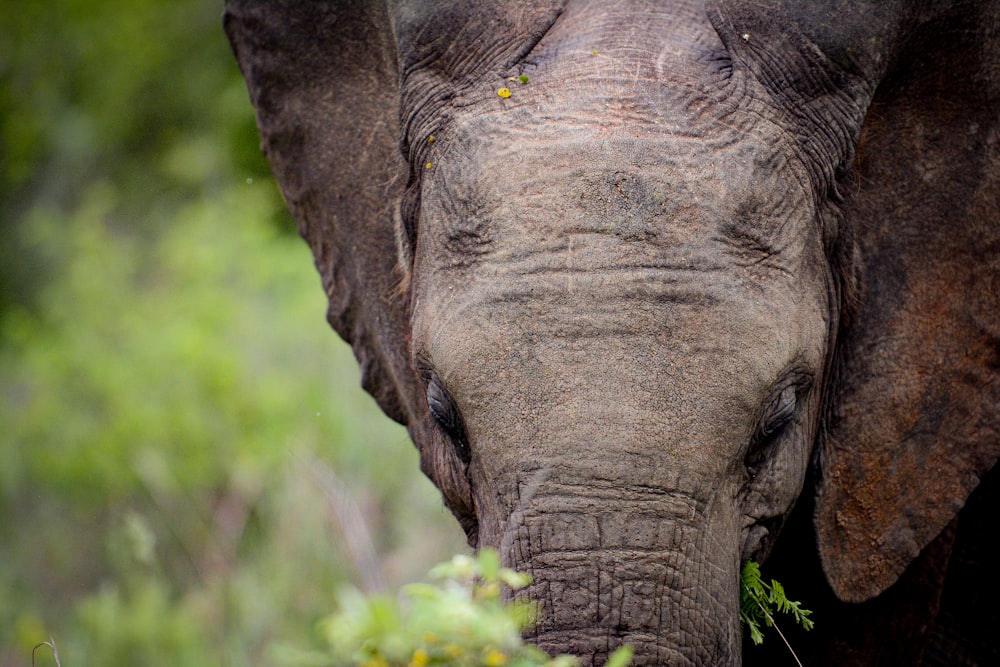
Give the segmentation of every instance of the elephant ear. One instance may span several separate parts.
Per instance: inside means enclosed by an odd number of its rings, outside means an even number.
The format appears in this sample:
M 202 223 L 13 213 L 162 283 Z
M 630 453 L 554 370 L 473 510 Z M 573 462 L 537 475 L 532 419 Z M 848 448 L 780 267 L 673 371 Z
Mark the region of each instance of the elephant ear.
M 446 504 L 471 535 L 475 524 L 471 495 L 461 463 L 433 426 L 420 380 L 409 359 L 408 262 L 400 260 L 406 237 L 397 221 L 411 171 L 400 149 L 398 68 L 392 32 L 384 6 L 374 0 L 333 2 L 314 0 L 228 0 L 223 22 L 256 109 L 263 149 L 302 234 L 310 246 L 328 298 L 328 321 L 351 346 L 362 370 L 362 384 L 388 416 L 406 425 L 421 454 L 421 467 L 441 491 Z
M 380 2 L 254 1 L 228 1 L 223 21 L 255 108 L 264 151 L 302 234 L 311 248 L 329 301 L 328 320 L 335 330 L 350 343 L 362 369 L 362 384 L 389 416 L 405 425 L 415 416 L 405 397 L 414 395 L 414 377 L 408 360 L 406 303 L 399 287 L 394 219 L 409 170 L 399 150 L 398 107 L 398 76 L 388 19 Z
M 1000 454 L 1000 80 L 1000 5 L 978 2 L 977 11 L 956 9 L 908 30 L 906 42 L 878 86 L 863 124 L 852 176 L 841 184 L 846 228 L 854 232 L 858 293 L 853 315 L 842 326 L 835 356 L 820 455 L 822 473 L 814 518 L 822 562 L 832 589 L 845 601 L 863 602 L 891 586 L 914 558 L 951 521 Z

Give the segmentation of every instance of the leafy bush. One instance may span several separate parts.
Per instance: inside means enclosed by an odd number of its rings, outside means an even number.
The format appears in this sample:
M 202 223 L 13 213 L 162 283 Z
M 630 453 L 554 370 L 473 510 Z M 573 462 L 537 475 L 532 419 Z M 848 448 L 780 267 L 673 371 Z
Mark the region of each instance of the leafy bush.
M 352 589 L 340 594 L 340 610 L 321 624 L 329 646 L 329 651 L 304 653 L 285 648 L 277 654 L 286 664 L 311 667 L 352 665 L 360 667 L 424 667 L 435 665 L 458 667 L 570 667 L 579 664 L 575 657 L 564 655 L 552 658 L 536 647 L 524 642 L 520 633 L 532 624 L 535 615 L 533 606 L 524 602 L 502 602 L 502 588 L 517 590 L 530 584 L 530 576 L 501 567 L 496 551 L 484 548 L 475 558 L 461 554 L 431 570 L 430 577 L 437 584 L 412 584 L 403 588 L 399 596 L 365 596 Z M 609 659 L 605 667 L 625 667 L 631 659 L 632 650 L 622 646 Z
M 179 210 L 170 227 L 142 243 L 113 229 L 114 190 L 97 187 L 78 213 L 35 218 L 31 230 L 35 242 L 59 257 L 60 268 L 40 295 L 37 311 L 13 310 L 0 323 L 0 423 L 0 563 L 0 655 L 26 656 L 32 645 L 55 635 L 66 665 L 259 665 L 268 644 L 276 638 L 307 638 L 338 587 L 358 576 L 339 525 L 328 478 L 336 470 L 346 491 L 356 498 L 391 582 L 405 581 L 462 544 L 461 532 L 442 508 L 438 492 L 420 475 L 417 455 L 402 428 L 389 423 L 358 387 L 356 361 L 323 321 L 324 301 L 305 243 L 275 230 L 270 221 L 270 183 L 241 184 L 228 193 Z

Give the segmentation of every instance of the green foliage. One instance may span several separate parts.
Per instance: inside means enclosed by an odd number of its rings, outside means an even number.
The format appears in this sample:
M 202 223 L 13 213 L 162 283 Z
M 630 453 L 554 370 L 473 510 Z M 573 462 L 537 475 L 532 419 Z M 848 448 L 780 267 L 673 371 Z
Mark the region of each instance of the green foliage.
M 807 617 L 813 612 L 802 608 L 800 602 L 792 601 L 787 598 L 783 586 L 777 581 L 772 579 L 770 584 L 762 580 L 759 565 L 753 561 L 747 561 L 742 568 L 741 577 L 741 589 L 740 612 L 741 625 L 748 631 L 754 644 L 760 645 L 764 639 L 761 627 L 762 622 L 768 627 L 774 626 L 774 615 L 779 612 L 792 615 L 795 621 L 806 630 L 812 629 L 815 623 Z
M 338 497 L 353 495 L 382 562 L 362 564 L 393 584 L 411 579 L 464 543 L 461 532 L 442 508 L 439 494 L 419 472 L 418 457 L 402 428 L 389 422 L 359 389 L 357 362 L 324 322 L 325 299 L 307 247 L 297 237 L 259 151 L 252 108 L 221 28 L 221 3 L 215 0 L 68 0 L 58 5 L 26 0 L 0 14 L 0 392 L 0 665 L 28 664 L 33 646 L 55 637 L 64 664 L 80 667 L 262 665 L 274 640 L 318 642 L 313 629 L 341 585 L 360 577 L 342 529 Z M 51 656 L 38 650 L 37 665 L 51 665 Z M 335 470 L 343 488 L 330 488 Z
M 336 587 L 355 575 L 324 488 L 312 474 L 327 463 L 346 478 L 377 480 L 377 485 L 350 484 L 396 581 L 417 574 L 423 548 L 458 549 L 462 540 L 428 481 L 420 478 L 417 458 L 402 429 L 390 424 L 359 391 L 356 362 L 323 321 L 324 300 L 305 245 L 297 239 L 279 234 L 268 220 L 269 184 L 246 185 L 179 209 L 172 224 L 151 240 L 140 241 L 115 231 L 108 219 L 114 189 L 95 187 L 80 210 L 69 216 L 36 217 L 31 228 L 35 241 L 60 258 L 61 269 L 40 296 L 38 311 L 11 311 L 0 326 L 0 423 L 0 517 L 0 643 L 21 655 L 52 633 L 68 663 L 79 665 L 193 665 L 258 663 L 273 638 L 306 638 Z
M 434 568 L 429 575 L 436 584 L 412 584 L 404 587 L 398 597 L 382 596 L 367 597 L 352 589 L 339 595 L 339 611 L 320 624 L 329 644 L 328 651 L 306 653 L 283 649 L 276 654 L 285 664 L 298 666 L 421 667 L 432 665 L 449 665 L 455 667 L 571 667 L 578 664 L 575 658 L 565 655 L 553 658 L 521 639 L 521 632 L 532 624 L 534 609 L 528 602 L 503 602 L 503 589 L 520 590 L 531 583 L 530 576 L 501 567 L 499 557 L 494 550 L 483 549 L 476 558 L 461 555 Z M 623 646 L 611 656 L 605 667 L 626 667 L 631 660 L 632 650 Z
M 114 187 L 116 227 L 128 229 L 131 234 L 153 232 L 171 223 L 174 208 L 232 185 L 234 177 L 266 179 L 269 171 L 259 151 L 253 113 L 220 25 L 220 0 L 61 0 L 55 13 L 50 2 L 19 0 L 0 11 L 0 181 L 0 314 L 13 305 L 30 306 L 59 260 L 21 235 L 38 208 L 57 216 L 77 209 L 97 182 Z M 289 227 L 283 207 L 269 207 L 273 215 Z M 271 187 L 267 195 L 277 201 L 277 192 Z

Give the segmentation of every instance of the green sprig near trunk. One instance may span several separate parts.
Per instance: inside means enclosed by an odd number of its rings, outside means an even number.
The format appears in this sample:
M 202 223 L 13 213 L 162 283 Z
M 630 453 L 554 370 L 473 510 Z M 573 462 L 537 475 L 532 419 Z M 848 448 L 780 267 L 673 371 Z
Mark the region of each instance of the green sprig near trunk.
M 741 587 L 740 614 L 741 626 L 750 633 L 750 638 L 756 646 L 763 642 L 762 622 L 768 627 L 774 627 L 788 646 L 788 643 L 775 623 L 774 616 L 779 612 L 792 615 L 795 621 L 806 630 L 811 630 L 815 624 L 809 617 L 813 612 L 802 608 L 800 602 L 788 600 L 783 586 L 774 578 L 768 583 L 762 579 L 759 564 L 754 561 L 746 561 L 741 572 Z

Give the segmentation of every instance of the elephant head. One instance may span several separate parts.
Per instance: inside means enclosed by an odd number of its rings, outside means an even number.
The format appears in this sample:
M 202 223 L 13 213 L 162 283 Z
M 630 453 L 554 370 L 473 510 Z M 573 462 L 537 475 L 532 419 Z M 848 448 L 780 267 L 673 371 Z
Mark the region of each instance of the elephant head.
M 815 540 L 829 586 L 844 601 L 864 601 L 885 591 L 955 515 L 1000 453 L 1000 224 L 998 3 L 825 2 L 720 0 L 707 2 L 390 0 L 386 2 L 242 2 L 228 2 L 225 24 L 254 102 L 266 153 L 324 280 L 331 325 L 354 346 L 366 387 L 388 415 L 407 426 L 428 474 L 475 546 L 498 546 L 505 563 L 535 576 L 526 594 L 542 604 L 534 639 L 544 648 L 599 661 L 622 642 L 636 647 L 636 664 L 735 664 L 740 661 L 739 574 L 741 560 L 765 559 L 799 496 L 815 496 Z

